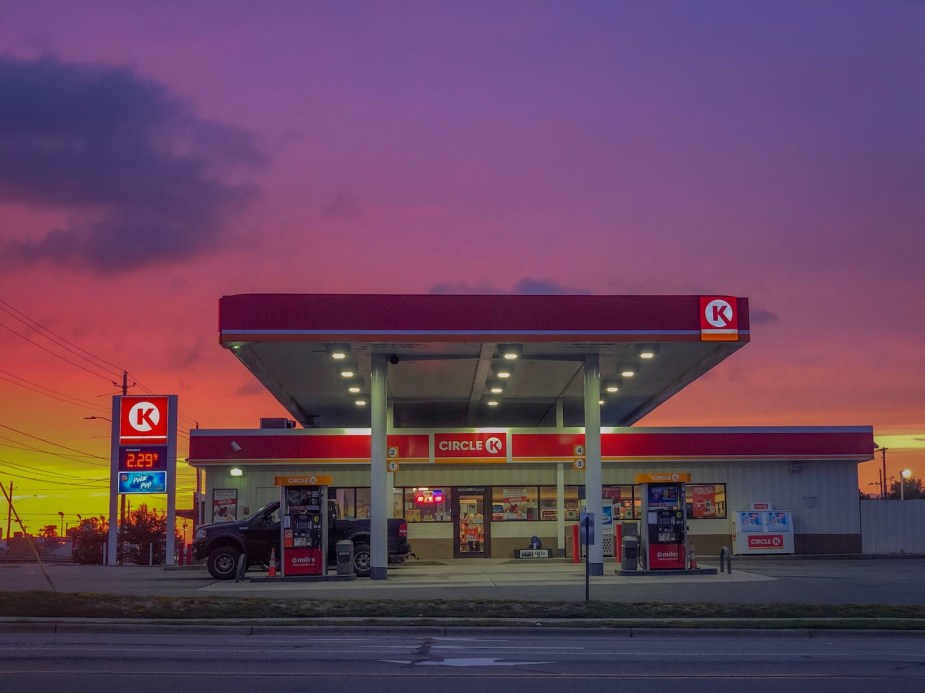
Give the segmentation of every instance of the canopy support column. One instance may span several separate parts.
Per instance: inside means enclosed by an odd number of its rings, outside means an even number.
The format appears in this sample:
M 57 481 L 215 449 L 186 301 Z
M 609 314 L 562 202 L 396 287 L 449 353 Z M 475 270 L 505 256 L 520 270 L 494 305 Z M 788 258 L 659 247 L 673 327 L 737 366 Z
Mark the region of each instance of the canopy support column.
M 585 477 L 586 501 L 587 512 L 594 515 L 594 540 L 589 546 L 588 553 L 589 571 L 591 575 L 603 575 L 602 506 L 602 485 L 600 387 L 600 366 L 598 354 L 587 354 L 584 363 L 584 402 L 586 466 Z
M 387 433 L 388 413 L 386 380 L 388 364 L 388 355 L 373 353 L 372 358 L 370 400 L 371 426 L 371 522 L 370 541 L 371 563 L 370 579 L 381 580 L 387 579 L 388 565 L 388 544 L 387 521 L 390 510 L 385 501 L 387 482 Z

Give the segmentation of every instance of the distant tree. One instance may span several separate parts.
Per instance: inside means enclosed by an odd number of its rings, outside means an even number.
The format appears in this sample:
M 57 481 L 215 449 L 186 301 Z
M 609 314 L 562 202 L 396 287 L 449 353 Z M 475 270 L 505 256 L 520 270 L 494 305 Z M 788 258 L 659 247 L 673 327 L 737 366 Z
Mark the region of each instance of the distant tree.
M 57 530 L 57 526 L 54 524 L 49 524 L 44 526 L 39 530 L 38 535 L 40 537 L 44 537 L 49 538 L 58 536 Z
M 71 529 L 74 544 L 73 555 L 75 562 L 85 564 L 103 564 L 103 545 L 107 543 L 109 527 L 105 517 L 101 516 L 82 519 L 77 527 Z
M 888 499 L 900 499 L 901 497 L 907 499 L 920 499 L 925 498 L 925 488 L 923 488 L 923 480 L 913 476 L 908 479 L 903 480 L 898 479 L 891 481 L 889 488 Z M 900 486 L 901 480 L 903 484 L 902 490 Z

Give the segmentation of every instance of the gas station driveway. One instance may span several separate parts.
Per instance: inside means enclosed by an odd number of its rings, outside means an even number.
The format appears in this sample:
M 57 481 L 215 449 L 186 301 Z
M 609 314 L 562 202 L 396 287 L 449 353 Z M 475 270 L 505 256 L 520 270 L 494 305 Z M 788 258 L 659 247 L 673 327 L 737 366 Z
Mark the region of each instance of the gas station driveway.
M 410 559 L 406 565 L 390 567 L 388 580 L 322 581 L 318 582 L 248 581 L 266 574 L 250 570 L 242 583 L 214 581 L 202 567 L 169 568 L 136 566 L 114 567 L 61 564 L 45 565 L 56 591 L 73 593 L 96 593 L 145 596 L 249 597 L 295 599 L 457 600 L 461 599 L 537 601 L 583 601 L 585 597 L 585 565 L 553 560 L 540 562 L 503 559 L 428 561 Z M 605 575 L 590 578 L 591 600 L 623 602 L 683 602 L 762 604 L 789 603 L 818 604 L 925 604 L 925 590 L 921 589 L 925 558 L 823 559 L 785 557 L 734 558 L 732 574 L 704 575 L 643 574 L 638 576 L 618 576 L 614 561 L 605 562 Z M 51 590 L 37 563 L 1 563 L 0 568 L 0 591 Z M 714 561 L 701 561 L 701 567 L 719 567 Z

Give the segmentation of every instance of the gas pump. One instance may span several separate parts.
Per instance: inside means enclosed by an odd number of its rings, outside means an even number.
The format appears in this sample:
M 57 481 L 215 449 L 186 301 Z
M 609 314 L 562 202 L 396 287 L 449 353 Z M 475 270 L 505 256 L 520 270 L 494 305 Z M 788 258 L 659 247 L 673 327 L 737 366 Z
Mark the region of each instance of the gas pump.
M 332 479 L 327 476 L 304 476 L 299 477 L 276 477 L 276 485 L 280 486 L 280 537 L 281 555 L 280 560 L 282 577 L 327 574 L 328 536 L 327 488 Z
M 641 485 L 642 504 L 641 513 L 643 525 L 641 534 L 643 555 L 648 570 L 684 570 L 687 566 L 688 544 L 685 496 L 685 482 L 690 480 L 690 474 L 672 473 L 638 475 L 635 481 Z

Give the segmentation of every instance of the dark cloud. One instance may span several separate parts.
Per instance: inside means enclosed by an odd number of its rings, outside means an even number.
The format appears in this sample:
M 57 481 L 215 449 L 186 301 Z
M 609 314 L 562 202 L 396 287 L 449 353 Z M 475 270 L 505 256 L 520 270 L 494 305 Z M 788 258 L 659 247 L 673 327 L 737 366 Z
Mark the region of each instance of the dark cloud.
M 554 280 L 543 279 L 521 278 L 510 291 L 495 288 L 491 284 L 483 283 L 473 285 L 463 282 L 446 282 L 433 285 L 430 290 L 430 294 L 502 294 L 525 295 L 576 294 L 590 294 L 587 290 L 566 288 Z
M 197 255 L 216 245 L 234 215 L 242 211 L 257 193 L 253 186 L 228 182 L 227 177 L 231 171 L 251 169 L 263 161 L 248 133 L 196 117 L 189 105 L 161 85 L 140 76 L 128 68 L 66 63 L 49 56 L 30 61 L 0 56 L 0 201 L 66 211 L 70 220 L 64 228 L 49 229 L 44 237 L 8 240 L 3 248 L 5 256 L 22 261 L 46 260 L 115 271 Z
M 321 207 L 321 211 L 322 217 L 326 220 L 353 220 L 362 216 L 361 205 L 359 199 L 347 192 L 343 191 L 337 194 L 331 201 Z
M 779 321 L 779 316 L 775 313 L 761 309 L 749 311 L 749 319 L 751 324 L 767 324 L 777 322 Z

